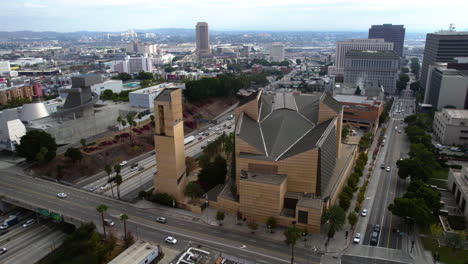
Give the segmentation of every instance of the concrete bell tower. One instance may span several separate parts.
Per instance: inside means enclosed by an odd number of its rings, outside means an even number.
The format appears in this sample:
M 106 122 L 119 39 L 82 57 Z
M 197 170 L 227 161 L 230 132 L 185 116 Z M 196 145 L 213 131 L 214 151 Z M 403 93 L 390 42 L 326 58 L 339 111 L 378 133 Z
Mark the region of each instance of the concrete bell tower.
M 178 203 L 184 203 L 184 191 L 187 181 L 185 161 L 184 133 L 183 128 L 182 97 L 181 89 L 176 89 L 166 88 L 155 98 L 154 105 L 155 127 L 155 135 L 154 139 L 155 143 L 156 160 L 158 171 L 153 180 L 155 191 L 159 193 L 167 193 L 172 195 L 176 198 Z

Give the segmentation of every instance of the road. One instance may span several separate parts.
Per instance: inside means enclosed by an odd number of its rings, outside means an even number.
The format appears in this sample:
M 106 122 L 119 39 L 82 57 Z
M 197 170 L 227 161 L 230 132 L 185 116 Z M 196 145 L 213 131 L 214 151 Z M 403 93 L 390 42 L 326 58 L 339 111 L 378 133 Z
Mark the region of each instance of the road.
M 203 244 L 228 252 L 233 255 L 237 255 L 263 263 L 290 263 L 290 249 L 281 241 L 275 241 L 261 238 L 250 234 L 208 225 L 197 219 L 185 219 L 175 218 L 162 212 L 158 214 L 150 213 L 146 210 L 137 208 L 130 204 L 82 190 L 27 176 L 7 172 L 3 172 L 0 184 L 0 192 L 5 196 L 4 200 L 13 199 L 18 202 L 29 204 L 34 208 L 43 208 L 83 222 L 93 222 L 101 229 L 100 217 L 96 210 L 97 205 L 104 204 L 108 206 L 107 216 L 114 220 L 116 224 L 113 228 L 116 232 L 121 232 L 123 228 L 118 216 L 122 213 L 129 215 L 128 228 L 138 238 L 157 243 L 161 243 L 163 238 L 167 235 L 171 235 L 185 243 L 191 242 Z M 311 251 L 303 248 L 296 248 L 295 252 L 296 258 L 296 263 L 319 263 L 319 258 L 313 255 Z M 156 223 L 156 218 L 163 215 L 169 219 L 167 224 Z M 55 195 L 60 192 L 68 193 L 68 198 L 62 199 Z
M 0 256 L 0 262 L 6 264 L 11 264 L 34 263 L 40 260 L 55 248 L 61 245 L 67 234 L 56 224 L 43 220 L 27 228 L 23 228 L 22 225 L 26 220 L 28 218 L 25 218 L 16 225 L 9 228 L 9 232 L 0 237 L 0 247 L 6 247 L 8 252 Z
M 399 178 L 396 163 L 400 158 L 405 158 L 409 149 L 409 143 L 404 130 L 403 118 L 411 113 L 415 102 L 411 99 L 400 98 L 395 100 L 387 127 L 385 142 L 377 157 L 371 179 L 366 194 L 366 198 L 363 203 L 362 208 L 368 210 L 367 217 L 361 217 L 355 231 L 364 234 L 361 244 L 366 245 L 371 245 L 370 239 L 373 228 L 377 224 L 381 226 L 378 242 L 376 246 L 397 249 L 406 249 L 406 244 L 403 246 L 403 240 L 400 232 L 405 231 L 404 226 L 398 217 L 394 217 L 388 209 L 388 207 L 393 201 L 395 197 L 401 197 L 405 190 L 406 181 Z M 386 170 L 389 166 L 389 171 Z M 381 166 L 385 167 L 383 170 Z

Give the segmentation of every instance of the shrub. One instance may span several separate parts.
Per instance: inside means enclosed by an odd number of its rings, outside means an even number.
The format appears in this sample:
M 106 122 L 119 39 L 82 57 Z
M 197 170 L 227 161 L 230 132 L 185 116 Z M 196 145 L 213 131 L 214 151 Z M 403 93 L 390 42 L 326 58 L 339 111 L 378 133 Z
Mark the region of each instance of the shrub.
M 164 205 L 168 206 L 172 206 L 174 205 L 176 200 L 175 197 L 169 194 L 165 193 L 158 193 L 149 195 L 147 199 L 153 202 Z
M 359 213 L 361 209 L 361 205 L 360 204 L 356 204 L 354 211 L 357 213 Z
M 358 196 L 357 200 L 359 204 L 361 204 L 365 197 L 364 198 L 364 193 L 362 192 L 361 191 L 358 195 Z
M 350 205 L 350 200 L 348 199 L 340 199 L 339 201 L 339 205 L 342 209 L 346 211 L 347 210 L 349 209 Z

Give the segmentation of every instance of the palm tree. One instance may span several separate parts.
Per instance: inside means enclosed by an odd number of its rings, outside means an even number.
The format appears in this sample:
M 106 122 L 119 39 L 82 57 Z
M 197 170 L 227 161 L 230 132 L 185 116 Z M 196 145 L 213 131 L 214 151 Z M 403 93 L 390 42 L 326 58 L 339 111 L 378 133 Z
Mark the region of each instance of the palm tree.
M 289 246 L 291 246 L 291 264 L 294 264 L 294 248 L 296 244 L 296 243 L 300 238 L 302 234 L 302 232 L 300 228 L 296 227 L 296 226 L 294 223 L 293 225 L 289 227 L 284 232 L 285 238 L 285 243 Z
M 137 116 L 137 117 L 140 122 L 143 116 L 142 112 L 139 112 Z
M 126 117 L 126 121 L 127 121 L 130 127 L 130 138 L 132 142 L 132 131 L 134 125 L 135 127 L 135 123 L 136 124 L 134 120 L 135 116 L 135 113 L 133 112 L 129 112 Z
M 120 194 L 120 185 L 121 185 L 123 181 L 122 180 L 122 176 L 120 174 L 116 174 L 115 181 L 117 185 L 117 192 L 119 201 L 121 199 Z
M 120 115 L 119 115 L 117 119 L 118 124 L 121 125 L 122 123 L 122 119 Z
M 126 214 L 121 214 L 120 216 L 120 220 L 123 221 L 124 227 L 124 239 L 126 242 L 127 238 L 127 234 L 126 221 L 128 220 L 129 216 Z
M 108 181 L 111 185 L 112 198 L 114 198 L 114 195 L 113 188 L 110 176 L 112 172 L 112 167 L 108 164 L 106 164 L 104 169 L 106 172 L 108 177 Z
M 327 241 L 334 236 L 335 232 L 341 230 L 346 220 L 346 216 L 345 212 L 340 206 L 336 205 L 334 205 L 327 210 L 323 216 L 323 222 L 328 223 L 329 227 L 328 234 L 328 239 Z
M 104 239 L 106 239 L 106 231 L 104 221 L 104 213 L 107 211 L 108 207 L 106 205 L 102 204 L 100 205 L 95 209 L 101 214 L 102 225 L 103 229 Z

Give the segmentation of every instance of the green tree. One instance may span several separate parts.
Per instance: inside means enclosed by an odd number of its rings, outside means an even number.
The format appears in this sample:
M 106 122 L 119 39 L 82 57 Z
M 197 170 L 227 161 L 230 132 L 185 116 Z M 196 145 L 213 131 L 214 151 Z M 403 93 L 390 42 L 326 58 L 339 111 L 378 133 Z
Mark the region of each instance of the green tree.
M 216 219 L 218 222 L 221 227 L 222 225 L 222 221 L 223 221 L 225 217 L 225 213 L 221 211 L 217 211 L 216 215 Z
M 104 238 L 108 237 L 106 235 L 106 230 L 104 220 L 104 213 L 107 211 L 108 207 L 106 205 L 102 204 L 100 205 L 95 209 L 101 214 L 101 219 L 103 230 Z
M 123 181 L 122 177 L 118 172 L 115 177 L 115 182 L 117 186 L 117 193 L 119 201 L 121 199 L 120 192 L 120 185 L 121 185 Z
M 193 181 L 191 181 L 185 186 L 184 195 L 192 199 L 197 198 L 202 196 L 204 192 L 202 187 L 197 182 Z
M 75 148 L 71 147 L 67 149 L 64 155 L 70 159 L 74 164 L 76 161 L 80 161 L 83 157 L 82 152 L 77 148 Z
M 439 250 L 441 245 L 441 241 L 440 240 L 442 236 L 443 232 L 442 226 L 440 224 L 436 223 L 430 225 L 430 232 L 433 237 L 437 240 L 438 244 L 438 246 L 436 254 L 437 255 L 439 254 Z
M 357 86 L 354 94 L 357 95 L 361 95 L 362 92 L 359 86 Z
M 294 249 L 297 242 L 301 237 L 302 236 L 302 232 L 300 228 L 293 224 L 293 225 L 288 227 L 284 232 L 285 240 L 286 245 L 290 247 L 291 247 L 291 264 L 294 264 Z
M 101 91 L 100 98 L 102 100 L 112 100 L 112 99 L 114 95 L 113 91 L 109 89 L 107 89 L 102 92 Z
M 37 162 L 41 163 L 45 161 L 47 153 L 48 153 L 48 149 L 45 147 L 41 147 L 40 151 L 37 153 L 35 158 Z
M 400 74 L 399 76 L 399 80 L 403 82 L 405 82 L 405 84 L 409 82 L 410 81 L 410 77 L 406 74 L 402 73 L 404 74 Z
M 297 65 L 301 64 L 302 60 L 301 62 L 301 59 L 297 58 L 299 59 L 296 59 L 296 64 L 299 64 Z
M 405 67 L 402 68 L 402 73 L 406 73 L 405 74 L 409 73 L 410 69 L 409 71 L 409 68 Z
M 129 218 L 130 217 L 126 214 L 122 214 L 120 215 L 120 219 L 123 223 L 124 227 L 124 241 L 127 241 L 127 229 L 126 222 Z
M 359 147 L 363 150 L 369 148 L 371 146 L 373 138 L 373 134 L 370 132 L 366 132 L 361 138 L 359 142 Z
M 267 218 L 266 223 L 267 227 L 269 228 L 271 232 L 277 227 L 277 221 L 275 217 L 272 216 Z
M 404 219 L 411 218 L 415 220 L 418 225 L 424 226 L 428 223 L 430 223 L 432 218 L 431 209 L 427 207 L 427 206 L 423 199 L 412 199 L 406 198 L 400 197 L 402 198 L 395 198 L 392 204 L 390 204 L 388 208 L 393 214 L 403 218 Z
M 42 147 L 46 148 L 47 152 L 44 156 L 44 161 L 48 162 L 54 158 L 56 154 L 57 146 L 55 140 L 51 135 L 46 132 L 39 130 L 30 130 L 32 131 L 27 131 L 25 135 L 20 139 L 20 144 L 17 148 L 17 152 L 20 157 L 25 157 L 28 162 L 32 162 L 36 161 L 36 156 L 40 151 Z
M 352 212 L 350 213 L 349 213 L 348 217 L 348 221 L 351 226 L 354 227 L 358 220 L 357 214 L 353 212 Z
M 450 232 L 446 233 L 445 240 L 446 246 L 450 248 L 455 251 L 456 249 L 463 248 L 463 242 L 466 238 L 466 233 L 463 231 L 458 231 L 456 232 Z
M 227 171 L 227 164 L 225 159 L 221 155 L 217 155 L 213 162 L 199 162 L 202 168 L 198 176 L 199 180 L 203 183 L 206 183 L 210 188 L 218 184 L 224 184 Z
M 420 83 L 419 81 L 415 82 L 414 82 L 410 84 L 410 89 L 415 92 L 418 91 L 419 91 Z
M 130 133 L 129 131 L 131 141 L 133 142 L 133 136 L 132 138 L 133 131 L 132 133 L 133 129 L 134 125 L 135 127 L 135 121 L 134 121 L 136 114 L 136 113 L 132 111 L 130 112 L 126 115 L 126 120 L 128 123 L 130 127 Z
M 124 81 L 124 82 L 132 79 L 132 76 L 130 74 L 126 73 L 120 73 L 116 76 L 112 77 L 112 79 L 115 79 Z
M 349 132 L 349 128 L 345 126 L 344 126 L 342 130 L 341 128 L 341 137 L 344 141 L 345 140 L 348 138 Z
M 400 80 L 398 80 L 396 84 L 397 90 L 400 91 L 406 89 L 407 83 Z
M 335 205 L 331 207 L 325 212 L 325 213 L 323 217 L 323 222 L 327 223 L 328 225 L 328 239 L 333 238 L 334 234 L 338 231 L 341 230 L 346 220 L 346 215 L 344 209 L 339 206 Z
M 141 87 L 145 87 L 151 84 L 153 82 L 150 80 L 145 80 L 147 79 L 140 81 L 140 85 Z
M 171 66 L 167 66 L 169 67 L 165 67 L 164 70 L 165 72 L 170 73 L 176 71 L 176 69 Z
M 140 71 L 137 77 L 137 78 L 141 80 L 149 80 L 151 82 L 154 78 L 153 74 L 150 72 L 146 72 Z
M 84 148 L 86 145 L 86 140 L 87 139 L 83 138 L 81 140 L 80 138 L 80 143 Z
M 112 169 L 111 165 L 107 164 L 106 164 L 104 168 L 105 171 L 107 175 L 108 179 L 108 184 L 109 182 L 111 186 L 112 198 L 114 198 L 114 194 L 113 189 L 112 181 L 110 177 L 110 176 L 112 173 Z

